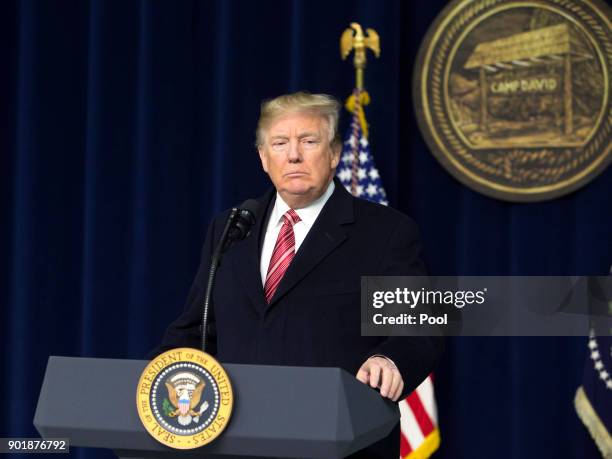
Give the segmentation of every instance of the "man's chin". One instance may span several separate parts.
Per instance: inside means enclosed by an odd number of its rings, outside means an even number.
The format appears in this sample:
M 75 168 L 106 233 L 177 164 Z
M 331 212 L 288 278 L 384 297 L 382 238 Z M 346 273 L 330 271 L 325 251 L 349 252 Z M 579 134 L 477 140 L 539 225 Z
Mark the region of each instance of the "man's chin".
M 306 206 L 316 199 L 315 193 L 315 189 L 312 187 L 303 186 L 305 187 L 288 187 L 284 188 L 280 194 L 287 204 L 288 204 L 292 207 L 297 208 L 305 207 Z
M 300 178 L 294 178 L 285 182 L 284 191 L 288 194 L 296 196 L 307 195 L 313 192 L 314 187 L 307 181 Z

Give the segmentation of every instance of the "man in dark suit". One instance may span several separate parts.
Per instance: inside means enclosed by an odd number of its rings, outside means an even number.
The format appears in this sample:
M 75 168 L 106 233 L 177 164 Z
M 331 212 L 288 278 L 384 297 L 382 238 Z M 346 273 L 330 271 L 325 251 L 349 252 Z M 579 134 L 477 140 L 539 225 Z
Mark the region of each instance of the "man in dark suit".
M 395 401 L 406 396 L 434 369 L 442 351 L 442 342 L 436 338 L 364 337 L 360 336 L 360 278 L 364 275 L 425 275 L 420 255 L 420 244 L 416 226 L 410 218 L 393 209 L 352 197 L 334 177 L 341 150 L 337 129 L 340 104 L 330 96 L 295 93 L 263 103 L 257 131 L 257 146 L 264 171 L 269 175 L 274 187 L 259 199 L 261 215 L 247 238 L 234 244 L 225 255 L 217 273 L 211 318 L 217 331 L 208 348 L 221 362 L 305 366 L 339 366 L 354 374 L 362 382 L 380 390 L 380 395 Z M 167 329 L 160 351 L 176 347 L 200 347 L 202 303 L 212 251 L 220 238 L 228 211 L 212 220 L 202 252 L 200 268 L 190 291 L 184 313 Z M 388 438 L 359 453 L 354 457 L 395 458 L 399 456 L 399 427 Z

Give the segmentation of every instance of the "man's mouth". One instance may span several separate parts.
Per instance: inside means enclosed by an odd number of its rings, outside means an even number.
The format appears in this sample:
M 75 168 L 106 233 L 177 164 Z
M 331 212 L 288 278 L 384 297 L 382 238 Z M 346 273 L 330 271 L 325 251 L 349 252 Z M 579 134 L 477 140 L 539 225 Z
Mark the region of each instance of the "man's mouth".
M 285 177 L 291 178 L 295 178 L 300 177 L 307 175 L 305 172 L 301 172 L 298 171 L 294 172 L 290 172 L 285 174 Z

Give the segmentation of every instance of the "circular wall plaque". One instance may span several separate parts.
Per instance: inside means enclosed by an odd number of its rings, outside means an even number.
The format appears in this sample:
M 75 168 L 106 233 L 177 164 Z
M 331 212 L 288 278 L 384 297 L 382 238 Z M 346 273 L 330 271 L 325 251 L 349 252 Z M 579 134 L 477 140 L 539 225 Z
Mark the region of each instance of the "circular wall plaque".
M 610 99 L 610 75 L 612 68 L 611 8 L 598 0 L 551 0 L 529 1 L 485 0 L 455 0 L 446 7 L 433 23 L 421 45 L 414 75 L 413 92 L 419 126 L 432 152 L 445 169 L 465 185 L 488 196 L 510 201 L 540 201 L 564 195 L 586 184 L 605 169 L 611 160 L 612 107 Z

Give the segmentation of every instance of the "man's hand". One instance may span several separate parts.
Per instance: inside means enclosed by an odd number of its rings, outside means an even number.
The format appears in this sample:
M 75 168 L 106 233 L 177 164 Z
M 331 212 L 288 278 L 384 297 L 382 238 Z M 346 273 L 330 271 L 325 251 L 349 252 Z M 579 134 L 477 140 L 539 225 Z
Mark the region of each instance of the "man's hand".
M 401 375 L 396 366 L 386 358 L 378 356 L 373 356 L 366 361 L 357 372 L 356 378 L 364 384 L 368 384 L 373 388 L 380 387 L 380 395 L 388 398 L 396 402 L 404 389 L 404 383 Z

